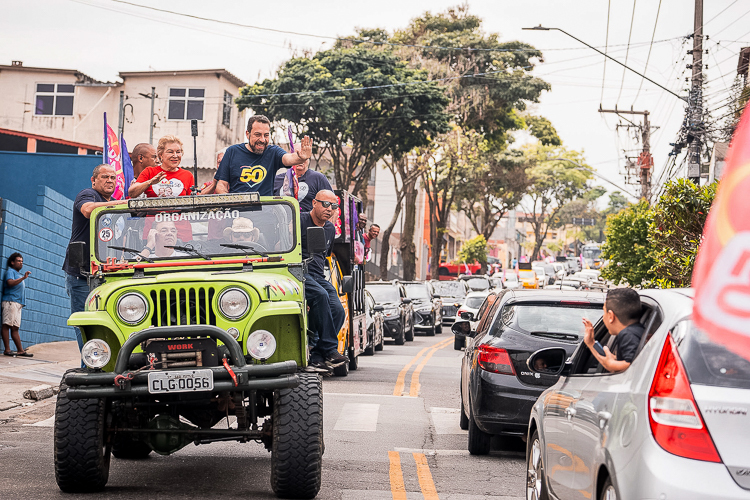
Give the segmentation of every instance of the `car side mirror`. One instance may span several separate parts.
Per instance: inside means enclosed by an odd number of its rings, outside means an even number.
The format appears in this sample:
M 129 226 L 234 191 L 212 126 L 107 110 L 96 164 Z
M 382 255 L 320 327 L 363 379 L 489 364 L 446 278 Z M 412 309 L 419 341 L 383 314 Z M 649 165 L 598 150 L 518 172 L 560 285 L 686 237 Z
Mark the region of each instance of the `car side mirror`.
M 413 301 L 409 298 L 402 298 L 402 303 L 405 304 L 409 304 Z
M 342 285 L 342 289 L 343 293 L 348 294 L 352 293 L 354 284 L 352 276 L 348 275 L 347 276 L 343 276 Z
M 307 228 L 306 236 L 307 242 L 307 250 L 310 255 L 327 252 L 327 245 L 325 235 L 325 228 L 316 226 Z
M 474 316 L 473 313 L 466 311 L 462 312 L 461 312 L 460 316 L 462 320 L 472 321 L 474 320 Z
M 384 311 L 384 307 L 381 305 L 375 305 L 373 309 L 376 312 L 380 312 Z
M 452 326 L 451 329 L 454 335 L 464 336 L 471 337 L 472 335 L 471 326 L 468 321 L 455 321 Z
M 566 366 L 567 353 L 564 348 L 543 348 L 533 353 L 527 360 L 527 366 L 532 372 L 550 376 L 558 376 L 562 374 Z
M 89 256 L 85 253 L 86 246 L 85 242 L 79 241 L 75 241 L 68 244 L 68 260 L 72 268 L 82 269 L 88 272 L 89 264 Z
M 442 297 L 439 295 L 433 295 L 433 298 L 435 299 L 439 299 Z

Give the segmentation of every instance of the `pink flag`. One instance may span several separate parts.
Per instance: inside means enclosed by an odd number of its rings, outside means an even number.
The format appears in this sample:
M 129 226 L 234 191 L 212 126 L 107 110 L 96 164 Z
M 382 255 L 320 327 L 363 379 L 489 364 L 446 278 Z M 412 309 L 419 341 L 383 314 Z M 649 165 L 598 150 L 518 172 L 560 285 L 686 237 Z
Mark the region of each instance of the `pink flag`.
M 121 147 L 120 142 L 111 127 L 107 124 L 106 113 L 104 113 L 104 146 L 105 162 L 112 166 L 115 170 L 117 176 L 115 190 L 112 196 L 113 199 L 120 200 L 125 199 L 125 179 L 122 164 Z

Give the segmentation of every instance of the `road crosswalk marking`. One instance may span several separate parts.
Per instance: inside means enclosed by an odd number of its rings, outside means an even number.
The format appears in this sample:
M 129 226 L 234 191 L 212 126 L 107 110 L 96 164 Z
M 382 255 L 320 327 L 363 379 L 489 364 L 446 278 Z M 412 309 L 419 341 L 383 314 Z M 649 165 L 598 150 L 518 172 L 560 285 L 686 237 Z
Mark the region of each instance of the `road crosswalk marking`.
M 22 424 L 25 426 L 46 427 L 54 427 L 54 421 L 55 415 L 53 414 L 52 416 L 44 420 L 39 421 L 31 424 Z
M 430 414 L 435 430 L 436 434 L 467 434 L 468 432 L 461 429 L 459 425 L 460 409 L 452 408 L 444 408 L 432 407 L 430 410 Z
M 345 403 L 342 408 L 338 419 L 334 427 L 334 431 L 347 431 L 374 432 L 377 430 L 377 426 L 380 404 L 364 403 Z

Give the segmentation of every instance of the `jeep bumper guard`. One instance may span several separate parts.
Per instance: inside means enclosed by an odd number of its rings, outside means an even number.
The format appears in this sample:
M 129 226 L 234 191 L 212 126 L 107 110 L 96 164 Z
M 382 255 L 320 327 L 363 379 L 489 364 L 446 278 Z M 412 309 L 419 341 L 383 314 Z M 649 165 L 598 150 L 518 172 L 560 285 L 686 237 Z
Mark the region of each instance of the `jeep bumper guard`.
M 122 346 L 118 354 L 113 372 L 72 372 L 66 376 L 65 381 L 68 386 L 67 395 L 68 399 L 109 398 L 123 398 L 149 395 L 148 384 L 148 369 L 134 374 L 135 370 L 128 370 L 128 362 L 133 350 L 143 342 L 150 339 L 209 337 L 219 340 L 228 348 L 230 355 L 230 367 L 238 379 L 236 385 L 227 369 L 223 366 L 200 368 L 213 371 L 214 385 L 213 390 L 204 392 L 216 393 L 227 391 L 272 390 L 297 387 L 300 382 L 296 375 L 298 365 L 294 360 L 260 365 L 247 364 L 239 343 L 225 331 L 217 327 L 208 325 L 190 325 L 188 326 L 160 327 L 149 328 L 132 334 Z M 124 387 L 115 383 L 117 376 L 126 376 L 128 380 Z M 157 371 L 179 371 L 179 368 Z

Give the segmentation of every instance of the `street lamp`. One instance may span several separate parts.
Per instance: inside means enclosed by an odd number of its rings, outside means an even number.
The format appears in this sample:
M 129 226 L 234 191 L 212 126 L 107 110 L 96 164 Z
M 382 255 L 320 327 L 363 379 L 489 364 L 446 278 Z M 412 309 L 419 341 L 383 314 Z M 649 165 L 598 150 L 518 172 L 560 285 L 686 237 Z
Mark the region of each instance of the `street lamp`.
M 688 99 L 679 95 L 667 88 L 626 65 L 618 60 L 613 58 L 605 53 L 574 36 L 559 28 L 549 27 L 544 27 L 540 25 L 539 26 L 528 28 L 521 28 L 525 30 L 550 31 L 551 30 L 559 31 L 601 54 L 611 60 L 659 87 L 667 92 L 684 101 L 688 101 Z
M 554 161 L 558 160 L 565 161 L 572 163 L 578 169 L 586 171 L 601 179 L 617 188 L 621 191 L 630 196 L 636 199 L 640 198 L 639 197 L 629 192 L 629 191 L 614 183 L 608 179 L 602 176 L 592 169 L 579 164 L 567 158 L 559 157 L 546 159 L 545 161 Z

